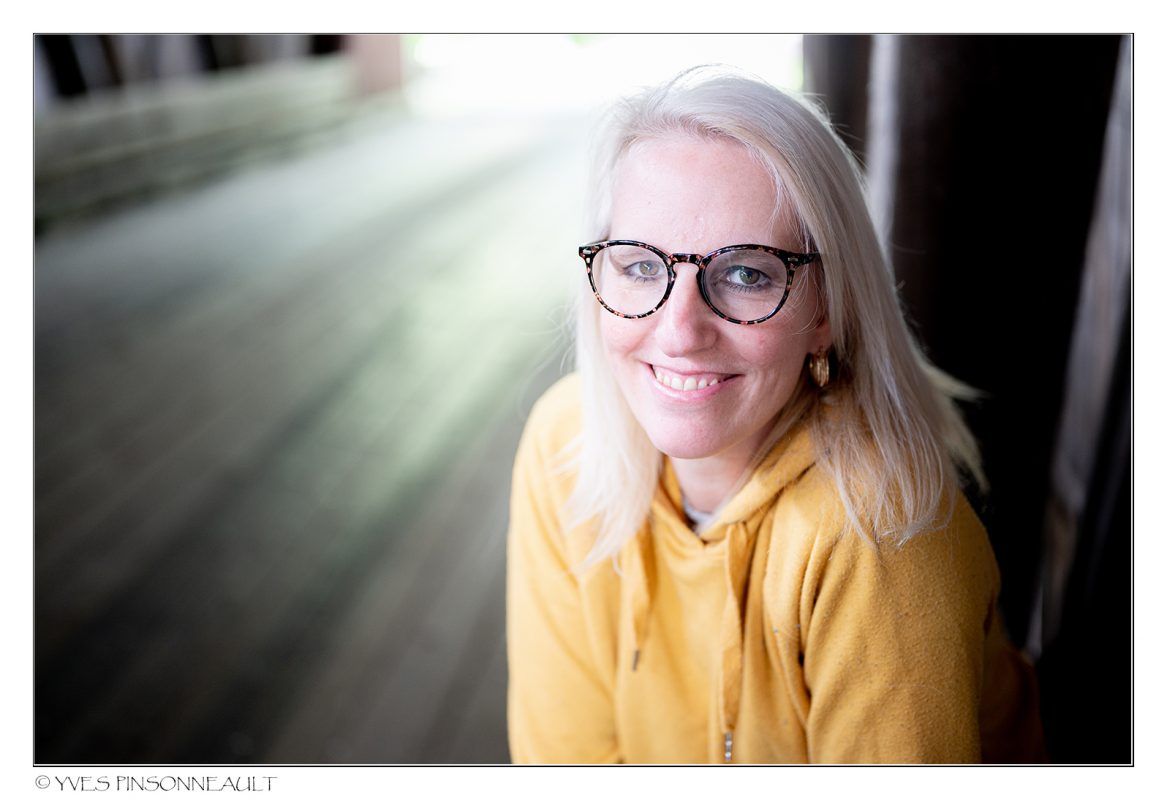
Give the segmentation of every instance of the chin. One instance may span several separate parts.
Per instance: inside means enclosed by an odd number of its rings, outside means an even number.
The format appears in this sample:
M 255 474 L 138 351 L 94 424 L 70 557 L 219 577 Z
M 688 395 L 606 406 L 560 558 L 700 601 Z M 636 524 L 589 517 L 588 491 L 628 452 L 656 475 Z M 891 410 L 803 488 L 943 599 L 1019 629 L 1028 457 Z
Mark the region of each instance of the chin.
M 657 426 L 645 426 L 645 431 L 653 445 L 663 454 L 675 459 L 702 459 L 718 454 L 727 448 L 730 444 L 721 436 L 704 434 L 690 430 L 662 430 Z

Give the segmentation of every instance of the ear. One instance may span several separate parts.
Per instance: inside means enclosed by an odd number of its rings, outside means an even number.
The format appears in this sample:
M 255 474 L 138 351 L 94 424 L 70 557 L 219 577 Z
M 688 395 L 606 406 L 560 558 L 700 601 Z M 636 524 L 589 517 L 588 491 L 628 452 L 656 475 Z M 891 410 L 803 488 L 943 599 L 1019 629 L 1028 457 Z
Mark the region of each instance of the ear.
M 815 327 L 810 331 L 809 338 L 809 343 L 811 346 L 810 354 L 816 353 L 830 349 L 833 341 L 830 320 L 824 313 Z
M 811 290 L 816 306 L 817 320 L 808 332 L 810 355 L 830 349 L 833 341 L 831 325 L 826 294 L 825 275 L 822 270 L 821 262 L 817 260 L 810 265 L 811 272 L 808 276 L 807 287 Z

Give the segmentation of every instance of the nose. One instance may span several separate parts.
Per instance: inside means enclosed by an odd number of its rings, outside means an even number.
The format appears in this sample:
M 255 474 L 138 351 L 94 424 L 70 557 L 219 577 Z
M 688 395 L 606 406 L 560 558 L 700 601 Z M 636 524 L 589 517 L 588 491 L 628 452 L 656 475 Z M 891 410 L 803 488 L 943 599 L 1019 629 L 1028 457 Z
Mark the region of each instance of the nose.
M 659 348 L 666 356 L 677 358 L 709 348 L 716 340 L 718 318 L 702 298 L 697 281 L 697 268 L 694 264 L 681 263 L 676 265 L 677 278 L 667 301 L 653 316 L 659 317 L 654 334 Z

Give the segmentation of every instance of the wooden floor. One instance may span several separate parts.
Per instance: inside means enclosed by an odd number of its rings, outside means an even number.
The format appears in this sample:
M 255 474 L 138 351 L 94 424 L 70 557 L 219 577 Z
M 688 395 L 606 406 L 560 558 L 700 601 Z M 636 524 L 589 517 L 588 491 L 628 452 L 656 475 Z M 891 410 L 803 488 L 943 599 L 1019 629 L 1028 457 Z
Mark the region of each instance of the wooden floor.
M 511 461 L 527 408 L 561 371 L 565 297 L 577 274 L 583 146 L 578 120 L 407 121 L 374 117 L 345 128 L 310 152 L 45 233 L 36 249 L 36 761 L 49 763 L 505 763 L 504 539 Z

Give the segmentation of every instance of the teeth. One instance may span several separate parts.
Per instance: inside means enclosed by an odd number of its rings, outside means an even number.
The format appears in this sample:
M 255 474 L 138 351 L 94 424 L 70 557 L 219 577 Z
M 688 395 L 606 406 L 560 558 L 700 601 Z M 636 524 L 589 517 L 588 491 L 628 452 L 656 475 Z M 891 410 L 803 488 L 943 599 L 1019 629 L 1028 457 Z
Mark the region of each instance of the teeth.
M 703 378 L 699 380 L 692 377 L 682 379 L 676 376 L 666 376 L 659 369 L 654 367 L 654 376 L 658 382 L 675 390 L 680 391 L 690 391 L 703 389 L 717 384 L 720 379 L 707 379 Z

